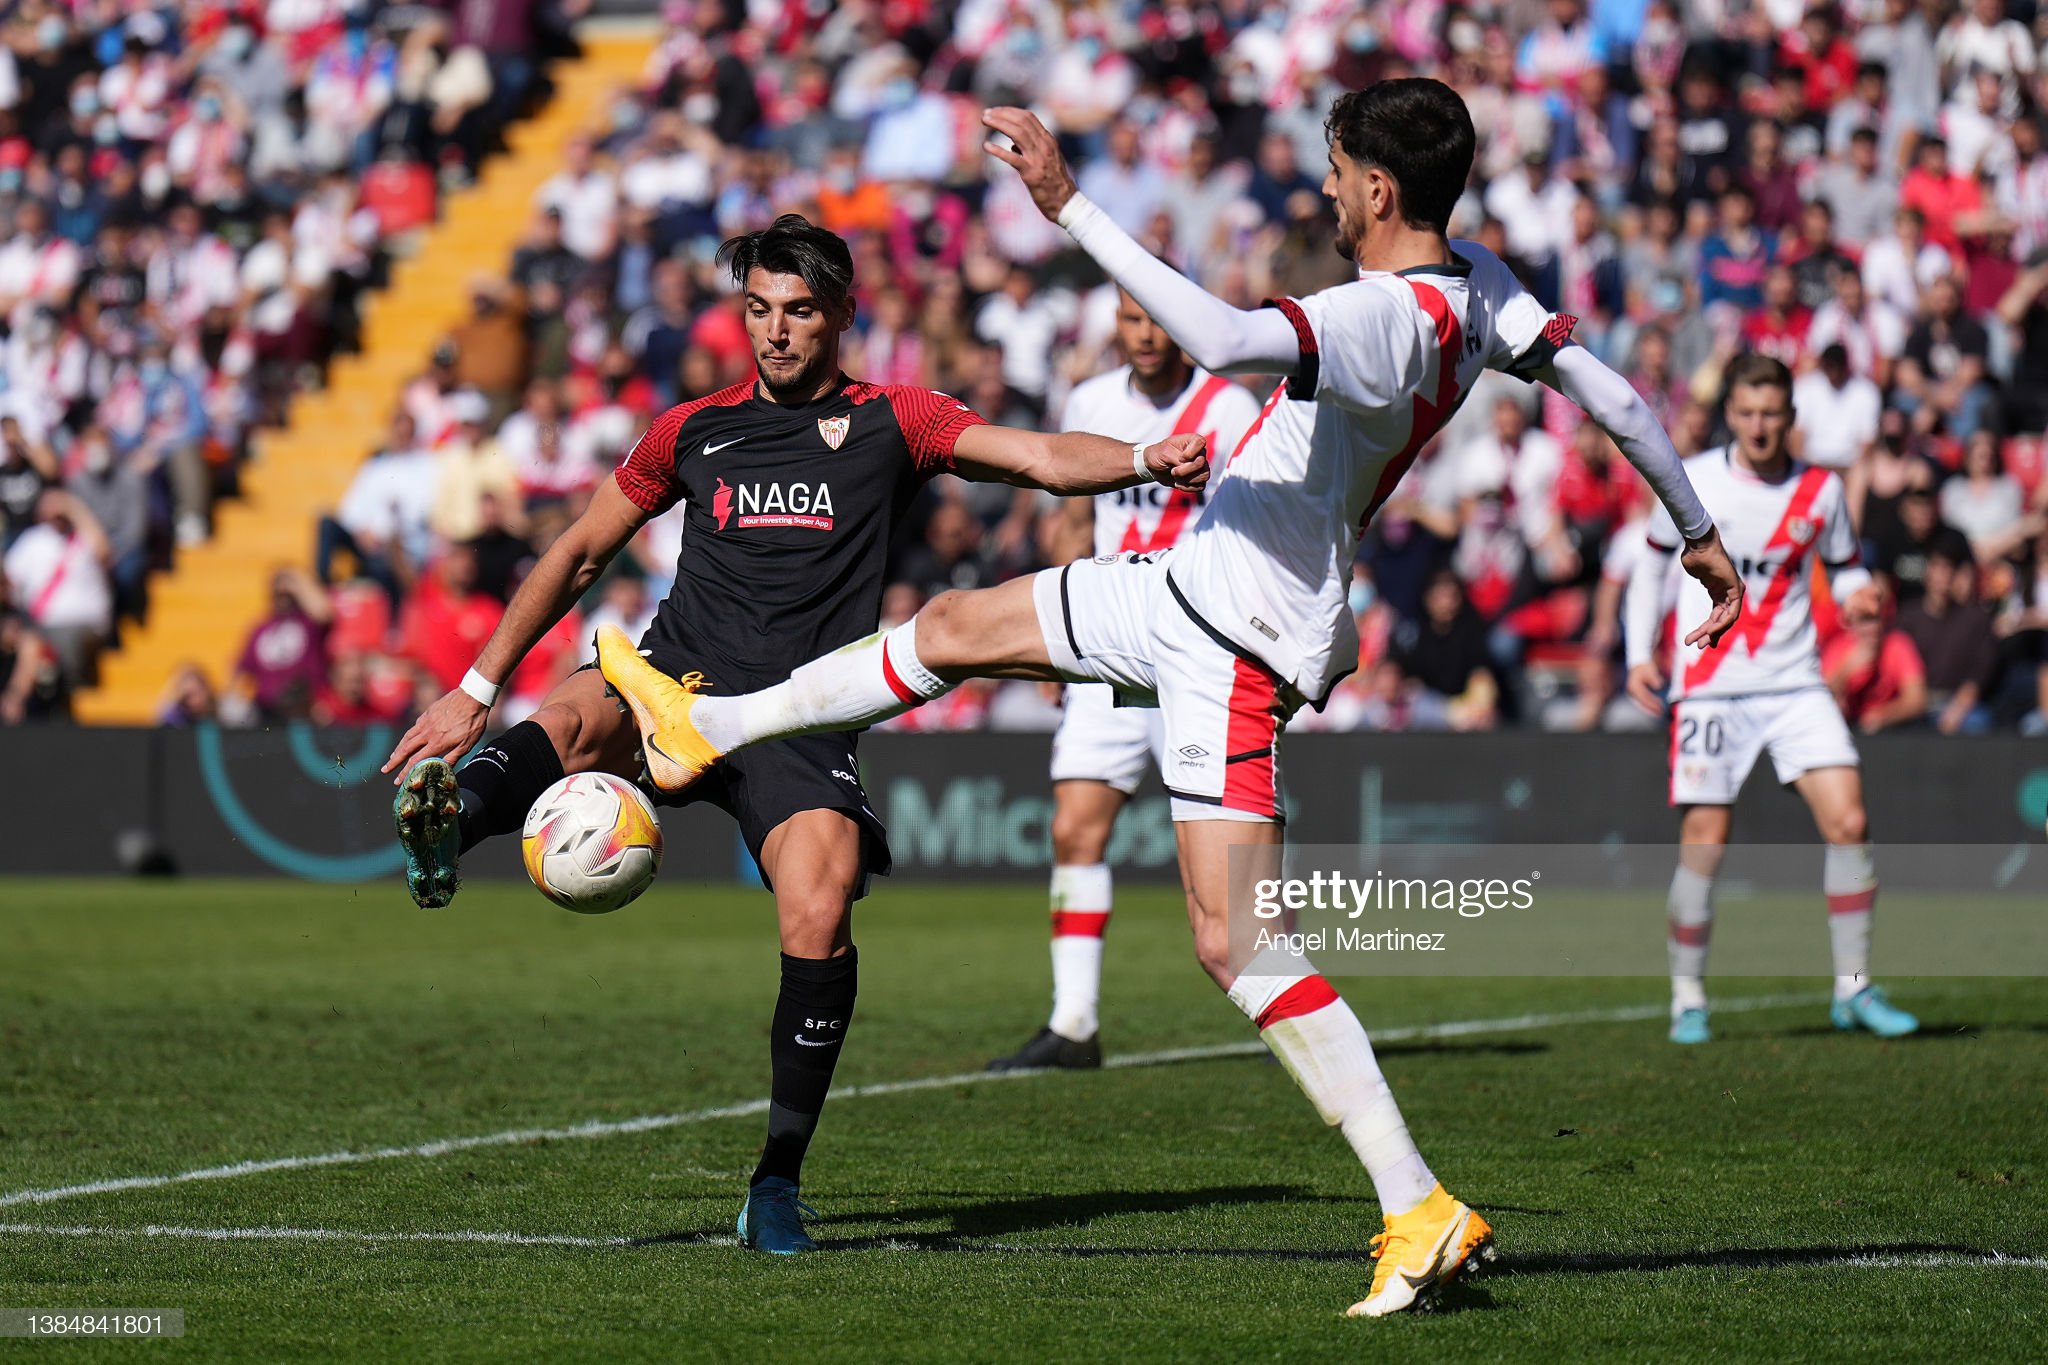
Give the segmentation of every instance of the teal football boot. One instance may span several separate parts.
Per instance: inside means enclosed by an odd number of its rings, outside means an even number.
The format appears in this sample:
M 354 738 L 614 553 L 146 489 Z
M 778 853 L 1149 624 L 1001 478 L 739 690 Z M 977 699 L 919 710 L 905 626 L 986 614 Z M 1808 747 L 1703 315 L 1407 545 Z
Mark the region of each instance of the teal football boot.
M 1671 1042 L 1684 1045 L 1704 1044 L 1712 1040 L 1708 1011 L 1703 1008 L 1689 1008 L 1681 1011 L 1672 1021 L 1669 1036 Z
M 1831 1008 L 1831 1022 L 1836 1029 L 1846 1031 L 1863 1029 L 1883 1038 L 1895 1038 L 1911 1034 L 1919 1029 L 1919 1021 L 1915 1016 L 1890 1004 L 1881 987 L 1870 985 L 1848 998 L 1835 1000 Z
M 817 1212 L 798 1198 L 798 1185 L 782 1177 L 765 1177 L 750 1188 L 737 1222 L 737 1233 L 742 1244 L 753 1249 L 779 1255 L 792 1255 L 817 1250 L 817 1244 L 803 1229 L 803 1217 L 817 1217 Z
M 417 761 L 408 771 L 393 804 L 394 820 L 405 856 L 408 890 L 420 908 L 441 908 L 449 904 L 460 885 L 458 866 L 460 851 L 460 797 L 453 767 L 440 757 L 430 757 Z

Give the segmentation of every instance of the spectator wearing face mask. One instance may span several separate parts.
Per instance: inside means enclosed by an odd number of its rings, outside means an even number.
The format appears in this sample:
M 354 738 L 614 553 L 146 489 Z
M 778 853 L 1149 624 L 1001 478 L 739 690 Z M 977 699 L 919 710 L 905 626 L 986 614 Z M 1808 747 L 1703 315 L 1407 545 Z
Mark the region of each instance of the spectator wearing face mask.
M 146 613 L 146 581 L 150 566 L 147 540 L 149 491 L 147 481 L 134 464 L 116 460 L 105 432 L 90 426 L 80 435 L 70 456 L 76 467 L 65 484 L 101 526 L 108 542 L 109 570 L 117 615 L 140 621 Z
M 1955 558 L 1951 547 L 1929 553 L 1922 596 L 1899 611 L 1897 629 L 1912 641 L 1925 667 L 1929 722 L 1943 735 L 1988 733 L 1992 724 L 1992 711 L 1985 701 L 1997 662 L 1996 640 L 1992 615 L 1976 598 L 1976 564 Z

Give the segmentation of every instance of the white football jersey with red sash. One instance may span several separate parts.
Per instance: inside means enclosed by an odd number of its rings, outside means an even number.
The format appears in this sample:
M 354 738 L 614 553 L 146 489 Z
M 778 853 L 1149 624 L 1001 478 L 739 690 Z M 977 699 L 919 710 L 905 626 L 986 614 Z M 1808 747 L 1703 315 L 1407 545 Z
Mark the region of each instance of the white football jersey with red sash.
M 1486 368 L 1534 380 L 1569 338 L 1577 319 L 1547 311 L 1486 247 L 1461 239 L 1451 243 L 1454 264 L 1378 273 L 1300 299 L 1273 301 L 1296 328 L 1302 354 L 1297 372 L 1272 398 L 1232 460 L 1197 532 L 1183 539 L 1168 573 L 1176 595 L 1209 627 L 1266 665 L 1310 702 L 1320 704 L 1334 683 L 1357 666 L 1359 642 L 1348 602 L 1352 562 L 1363 529 Z
M 1810 586 L 1816 558 L 1831 574 L 1861 565 L 1857 539 L 1848 515 L 1843 482 L 1833 471 L 1793 461 L 1784 479 L 1771 484 L 1740 466 L 1725 446 L 1687 459 L 1686 473 L 1720 531 L 1722 542 L 1748 590 L 1742 616 L 1715 649 L 1678 645 L 1668 694 L 1673 699 L 1756 695 L 1823 686 Z M 1712 608 L 1706 589 L 1689 575 L 1678 574 L 1677 616 L 1680 621 L 1705 620 Z M 1682 541 L 1667 512 L 1654 506 L 1646 532 L 1651 545 L 1666 553 L 1676 552 Z
M 1094 508 L 1094 537 L 1096 554 L 1160 550 L 1172 545 L 1199 520 L 1227 459 L 1258 416 L 1259 404 L 1246 389 L 1226 378 L 1196 368 L 1186 388 L 1162 408 L 1132 387 L 1129 365 L 1084 381 L 1071 392 L 1062 414 L 1060 430 L 1090 432 L 1149 445 L 1171 434 L 1200 434 L 1205 438 L 1212 467 L 1210 490 L 1186 493 L 1155 482 L 1097 495 Z

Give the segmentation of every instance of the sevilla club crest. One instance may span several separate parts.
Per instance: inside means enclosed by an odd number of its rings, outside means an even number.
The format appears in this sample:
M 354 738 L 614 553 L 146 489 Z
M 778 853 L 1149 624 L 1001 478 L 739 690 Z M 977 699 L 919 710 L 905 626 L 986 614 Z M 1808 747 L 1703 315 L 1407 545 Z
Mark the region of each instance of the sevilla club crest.
M 850 425 L 850 419 L 847 415 L 838 417 L 818 419 L 817 423 L 821 436 L 830 449 L 836 450 L 840 447 L 848 432 Z

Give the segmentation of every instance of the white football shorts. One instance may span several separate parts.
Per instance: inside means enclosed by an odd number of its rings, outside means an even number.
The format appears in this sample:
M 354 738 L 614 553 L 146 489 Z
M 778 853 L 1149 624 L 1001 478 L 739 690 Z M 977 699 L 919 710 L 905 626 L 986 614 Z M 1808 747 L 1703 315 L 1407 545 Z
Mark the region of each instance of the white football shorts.
M 1779 693 L 1681 699 L 1671 707 L 1670 798 L 1672 805 L 1732 805 L 1759 757 L 1768 751 L 1780 784 L 1789 784 L 1808 772 L 1828 767 L 1859 766 L 1859 755 L 1835 699 L 1827 689 L 1810 687 Z
M 1035 575 L 1034 593 L 1040 624 L 1054 667 L 1070 681 L 1107 683 L 1126 704 L 1156 705 L 1161 716 L 1160 766 L 1175 820 L 1228 819 L 1271 822 L 1280 820 L 1277 732 L 1300 700 L 1266 665 L 1240 654 L 1180 602 L 1168 576 L 1171 550 L 1101 556 Z

